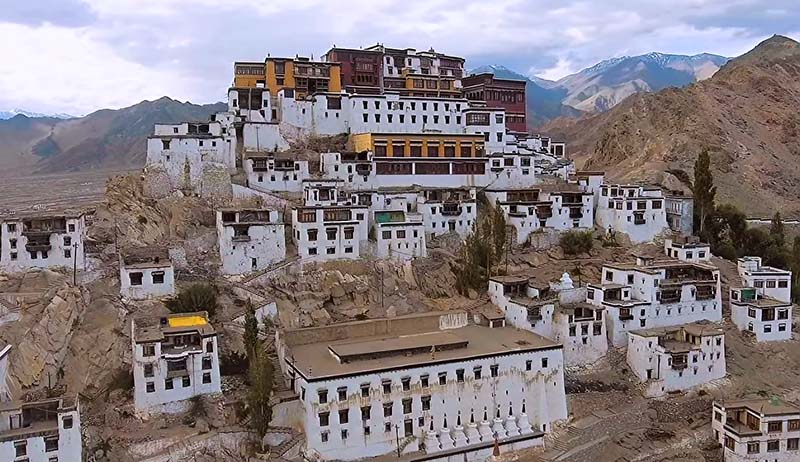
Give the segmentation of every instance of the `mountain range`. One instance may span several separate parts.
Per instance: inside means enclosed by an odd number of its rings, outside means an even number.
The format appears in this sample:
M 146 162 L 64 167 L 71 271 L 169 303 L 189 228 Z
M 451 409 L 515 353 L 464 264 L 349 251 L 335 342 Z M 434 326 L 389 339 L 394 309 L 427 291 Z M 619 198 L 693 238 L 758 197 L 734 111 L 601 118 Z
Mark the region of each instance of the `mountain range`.
M 635 56 L 624 56 L 603 61 L 593 66 L 555 81 L 525 76 L 502 66 L 484 66 L 474 69 L 472 73 L 489 72 L 499 77 L 526 81 L 527 100 L 529 123 L 532 127 L 538 127 L 550 120 L 560 117 L 576 117 L 583 114 L 606 111 L 634 93 L 656 91 L 669 87 L 681 87 L 707 78 L 713 75 L 729 58 L 706 53 L 691 56 L 657 53 Z
M 61 119 L 68 119 L 75 118 L 75 116 L 63 113 L 56 113 L 50 114 L 40 113 L 29 111 L 22 109 L 13 109 L 9 110 L 0 110 L 0 120 L 5 120 L 10 119 L 18 115 L 22 115 L 31 118 L 41 118 L 45 117 Z
M 116 110 L 103 109 L 80 118 L 62 119 L 51 117 L 29 117 L 20 113 L 7 120 L 0 120 L 0 154 L 4 167 L 0 172 L 0 177 L 44 173 L 52 173 L 98 169 L 113 169 L 142 167 L 146 156 L 146 137 L 151 134 L 155 123 L 174 123 L 193 120 L 208 120 L 209 115 L 227 109 L 227 104 L 221 103 L 198 105 L 176 101 L 166 97 L 153 101 L 145 101 L 129 107 Z
M 708 150 L 718 192 L 718 202 L 734 204 L 750 217 L 769 217 L 778 209 L 785 217 L 800 218 L 800 183 L 796 181 L 800 174 L 800 113 L 800 44 L 786 37 L 774 36 L 747 53 L 726 63 L 711 78 L 680 88 L 669 87 L 654 93 L 637 93 L 606 112 L 577 120 L 557 119 L 544 128 L 545 133 L 568 141 L 568 153 L 583 163 L 583 168 L 604 170 L 610 180 L 655 182 L 673 188 L 688 189 L 693 173 L 693 165 L 700 151 Z

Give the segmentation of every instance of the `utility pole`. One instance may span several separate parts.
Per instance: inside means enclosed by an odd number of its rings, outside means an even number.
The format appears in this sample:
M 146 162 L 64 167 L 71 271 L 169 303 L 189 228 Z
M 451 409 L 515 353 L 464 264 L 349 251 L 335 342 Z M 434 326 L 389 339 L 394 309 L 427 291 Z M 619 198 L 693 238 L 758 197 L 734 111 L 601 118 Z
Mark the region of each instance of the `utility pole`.
M 382 312 L 384 309 L 384 271 L 382 265 L 380 268 L 380 294 L 381 306 Z
M 395 429 L 397 445 L 397 454 L 399 458 L 401 456 L 401 452 L 399 436 L 399 428 L 398 424 L 395 424 Z
M 77 287 L 77 256 L 78 244 L 76 241 L 73 245 L 73 286 Z

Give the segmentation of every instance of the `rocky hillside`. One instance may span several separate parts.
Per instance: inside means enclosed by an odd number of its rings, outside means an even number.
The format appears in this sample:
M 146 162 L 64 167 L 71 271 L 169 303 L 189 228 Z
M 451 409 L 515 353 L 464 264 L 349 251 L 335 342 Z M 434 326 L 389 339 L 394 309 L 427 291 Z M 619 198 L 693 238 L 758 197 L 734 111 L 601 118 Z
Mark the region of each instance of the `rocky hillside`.
M 570 141 L 570 152 L 579 159 L 585 159 L 585 168 L 605 169 L 609 176 L 619 180 L 646 180 L 678 185 L 681 179 L 690 178 L 697 154 L 705 148 L 710 151 L 720 199 L 734 203 L 751 216 L 768 216 L 779 210 L 792 217 L 800 217 L 800 183 L 796 182 L 800 174 L 800 113 L 800 44 L 786 37 L 774 36 L 744 55 L 729 62 L 711 78 L 681 89 L 669 88 L 653 94 L 638 94 L 628 98 L 609 112 L 575 121 L 558 120 L 551 124 L 546 131 L 550 134 Z
M 65 120 L 52 117 L 30 117 L 20 114 L 6 120 L 0 120 L 0 159 L 5 167 L 0 172 L 0 177 L 16 176 L 37 173 L 49 173 L 139 167 L 143 165 L 146 154 L 146 137 L 151 134 L 155 123 L 173 123 L 189 120 L 207 120 L 210 114 L 226 109 L 224 104 L 196 105 L 177 101 L 164 97 L 154 101 L 147 101 L 119 110 L 99 110 L 84 117 Z

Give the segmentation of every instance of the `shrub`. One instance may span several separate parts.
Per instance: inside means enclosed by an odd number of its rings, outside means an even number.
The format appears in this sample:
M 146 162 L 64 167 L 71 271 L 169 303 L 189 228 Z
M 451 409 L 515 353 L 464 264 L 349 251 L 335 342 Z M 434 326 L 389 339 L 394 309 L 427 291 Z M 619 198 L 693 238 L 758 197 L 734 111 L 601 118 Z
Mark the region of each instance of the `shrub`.
M 210 317 L 214 317 L 218 307 L 218 303 L 217 299 L 218 293 L 215 287 L 209 284 L 203 283 L 198 283 L 180 291 L 178 295 L 169 299 L 165 303 L 166 307 L 173 313 L 183 313 L 199 311 L 207 311 Z
M 587 253 L 591 251 L 594 243 L 593 239 L 593 235 L 591 231 L 570 231 L 564 232 L 560 238 L 559 244 L 566 255 L 574 255 L 582 253 Z

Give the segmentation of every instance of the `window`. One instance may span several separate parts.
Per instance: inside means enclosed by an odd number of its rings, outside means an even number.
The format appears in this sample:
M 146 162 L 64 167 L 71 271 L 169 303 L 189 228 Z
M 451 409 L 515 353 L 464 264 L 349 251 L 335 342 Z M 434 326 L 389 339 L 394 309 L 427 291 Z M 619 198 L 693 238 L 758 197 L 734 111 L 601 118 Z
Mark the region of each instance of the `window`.
M 166 140 L 162 140 L 162 149 L 165 150 L 169 150 L 170 148 L 170 146 L 171 140 L 167 139 Z
M 777 439 L 772 441 L 768 441 L 767 444 L 767 452 L 775 452 L 779 451 L 780 447 L 780 443 Z
M 204 370 L 208 370 L 212 369 L 212 361 L 211 357 L 206 357 L 202 358 L 202 369 Z
M 429 376 L 426 374 L 420 376 L 420 381 L 421 387 L 426 388 L 429 386 Z
M 531 360 L 527 360 L 526 362 L 526 366 L 525 367 L 526 371 L 531 371 L 532 369 L 532 362 Z
M 385 379 L 383 380 L 382 381 L 382 389 L 384 394 L 388 394 L 391 393 L 391 379 Z
M 768 280 L 766 284 L 766 287 L 769 288 L 775 288 L 776 286 L 776 281 L 774 280 Z
M 153 344 L 143 344 L 142 346 L 143 356 L 146 357 L 150 357 L 155 356 L 155 345 Z
M 386 433 L 390 433 L 391 431 L 391 424 L 390 422 L 386 422 L 384 425 L 384 432 Z
M 795 431 L 800 430 L 800 419 L 794 419 L 788 421 L 788 427 L 789 431 Z
M 445 372 L 440 372 L 439 374 L 438 372 L 438 377 L 439 385 L 445 385 L 447 381 L 447 373 Z
M 346 429 L 342 429 L 341 432 L 341 439 L 343 440 L 347 440 L 348 436 L 348 430 Z
M 362 421 L 368 421 L 370 417 L 371 413 L 371 406 L 362 406 L 360 410 L 361 410 L 361 415 Z
M 352 227 L 348 227 L 344 228 L 344 238 L 347 239 L 353 239 L 354 235 L 354 228 Z
M 490 366 L 490 373 L 491 377 L 496 377 L 498 376 L 498 372 L 499 366 L 495 364 Z
M 391 231 L 382 231 L 382 239 L 389 240 L 387 239 L 391 239 Z
M 332 247 L 330 248 L 326 248 L 326 254 L 331 255 L 335 254 L 336 253 L 336 249 Z
M 473 369 L 473 374 L 475 379 L 477 380 L 481 379 L 482 375 L 482 370 L 481 366 L 475 366 Z
M 338 401 L 345 401 L 347 398 L 347 387 L 340 387 L 337 390 Z
M 214 351 L 214 342 L 211 340 L 209 340 L 206 344 L 206 352 L 209 353 L 213 353 Z
M 147 382 L 146 385 L 146 392 L 149 393 L 153 393 L 155 390 L 154 382 Z
M 154 374 L 153 369 L 153 365 L 151 364 L 145 364 L 144 367 L 144 377 L 150 378 L 148 377 L 153 377 Z
M 133 286 L 141 286 L 143 281 L 143 273 L 141 272 L 134 272 L 129 274 L 130 285 Z
M 778 281 L 778 288 L 788 288 L 788 281 L 786 280 L 782 280 Z
M 456 372 L 457 381 L 460 383 L 463 383 L 464 381 L 464 369 L 457 369 Z
M 342 409 L 338 411 L 339 424 L 345 424 L 349 422 L 349 409 Z
M 165 272 L 163 271 L 157 271 L 152 273 L 152 280 L 153 284 L 163 284 L 165 279 Z
M 172 390 L 174 387 L 172 378 L 167 378 L 169 379 L 165 379 L 165 389 L 168 390 Z
M 12 224 L 7 224 L 7 229 L 9 233 L 15 233 L 16 231 L 16 224 Z
M 383 411 L 384 417 L 391 417 L 392 415 L 393 409 L 393 405 L 392 401 L 387 403 L 383 403 Z
M 64 416 L 62 420 L 62 425 L 64 429 L 71 429 L 73 426 L 73 417 L 71 416 Z
M 212 380 L 211 379 L 211 373 L 205 372 L 207 373 L 203 373 L 202 379 L 202 383 L 205 384 L 210 384 Z
M 64 257 L 67 258 L 71 258 L 72 256 L 71 251 L 70 249 L 66 249 L 65 251 L 64 249 Z
M 326 404 L 328 400 L 327 401 L 328 391 L 326 390 L 318 390 L 318 402 L 321 404 Z
M 798 450 L 798 449 L 800 445 L 800 438 L 790 438 L 788 439 L 787 440 L 787 450 Z
M 759 446 L 759 442 L 751 442 L 747 443 L 747 453 L 750 454 L 759 453 L 760 449 Z
M 317 255 L 317 248 L 315 247 L 313 247 L 308 249 L 308 254 L 311 255 Z
M 21 442 L 16 442 L 14 443 L 15 453 L 15 457 L 19 457 L 27 455 L 27 442 L 23 441 L 19 441 Z
M 329 412 L 322 412 L 318 414 L 319 421 L 319 425 L 324 427 L 329 425 Z
M 191 386 L 191 380 L 189 376 L 186 376 L 182 377 L 182 386 L 185 388 L 187 388 Z
M 328 442 L 329 434 L 327 431 L 325 432 L 321 432 L 320 437 L 321 435 L 321 442 L 325 443 Z
M 410 381 L 411 381 L 410 377 L 405 377 L 401 379 L 402 389 L 404 391 L 409 391 L 410 389 Z
M 547 359 L 546 357 L 541 359 L 541 367 L 543 368 L 547 368 L 548 366 L 548 357 Z
M 398 239 L 405 239 L 406 235 L 406 234 L 405 230 L 397 230 L 396 234 Z
M 410 414 L 412 411 L 412 399 L 410 398 L 406 398 L 402 400 L 403 413 L 406 414 Z
M 781 421 L 773 421 L 768 423 L 768 431 L 771 432 L 781 432 L 782 430 L 783 422 Z
M 45 451 L 48 452 L 58 451 L 59 440 L 58 436 L 53 436 L 55 437 L 48 437 L 44 438 L 45 447 Z
M 427 395 L 421 397 L 421 405 L 422 411 L 429 411 L 431 406 L 430 407 L 431 401 L 431 396 Z

